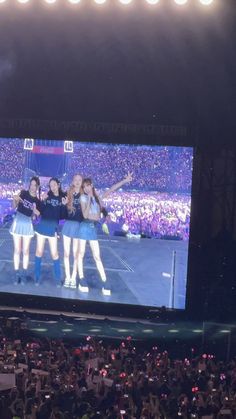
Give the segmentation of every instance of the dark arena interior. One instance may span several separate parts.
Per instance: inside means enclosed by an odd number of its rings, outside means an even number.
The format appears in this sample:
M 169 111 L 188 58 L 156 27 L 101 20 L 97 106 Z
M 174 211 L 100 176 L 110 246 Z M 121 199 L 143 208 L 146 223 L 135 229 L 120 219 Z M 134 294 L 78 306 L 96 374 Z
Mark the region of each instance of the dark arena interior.
M 236 418 L 236 182 L 235 107 L 236 101 L 235 68 L 236 8 L 233 0 L 91 0 L 0 0 L 0 419 L 203 419 Z

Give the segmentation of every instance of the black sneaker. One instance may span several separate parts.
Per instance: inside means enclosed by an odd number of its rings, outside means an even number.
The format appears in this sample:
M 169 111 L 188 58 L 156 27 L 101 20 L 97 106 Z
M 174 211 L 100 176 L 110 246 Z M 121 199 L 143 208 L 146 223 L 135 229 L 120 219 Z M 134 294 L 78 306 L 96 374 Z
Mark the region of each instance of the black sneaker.
M 14 285 L 18 285 L 19 284 L 21 279 L 20 275 L 19 270 L 16 270 L 14 273 L 14 283 L 13 281 Z
M 82 292 L 87 292 L 85 293 L 89 292 L 89 288 L 87 280 L 84 278 L 80 278 L 82 279 L 79 279 L 78 289 Z
M 27 271 L 25 270 L 23 270 L 20 277 L 20 283 L 23 287 L 24 286 L 27 280 Z

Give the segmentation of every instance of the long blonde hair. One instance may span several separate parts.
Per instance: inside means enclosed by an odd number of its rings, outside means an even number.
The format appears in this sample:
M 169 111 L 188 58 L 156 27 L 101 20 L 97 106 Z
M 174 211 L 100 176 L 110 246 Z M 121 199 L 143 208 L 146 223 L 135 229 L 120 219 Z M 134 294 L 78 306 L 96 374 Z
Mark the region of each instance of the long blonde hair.
M 75 187 L 72 179 L 72 182 L 67 192 L 67 196 L 68 200 L 67 207 L 69 213 L 73 213 L 74 214 L 76 210 L 74 206 L 73 205 L 75 189 Z M 80 176 L 82 180 L 81 183 L 81 185 L 79 193 L 82 193 L 82 188 L 83 176 L 79 174 L 77 174 L 73 176 L 73 180 L 75 177 L 76 176 Z

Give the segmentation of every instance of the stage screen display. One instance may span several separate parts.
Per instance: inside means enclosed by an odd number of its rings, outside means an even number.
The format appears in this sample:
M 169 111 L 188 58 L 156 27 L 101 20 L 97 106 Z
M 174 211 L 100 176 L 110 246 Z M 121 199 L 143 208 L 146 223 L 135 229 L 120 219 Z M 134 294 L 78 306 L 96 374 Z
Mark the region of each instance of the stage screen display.
M 113 144 L 109 143 L 77 141 L 71 142 L 49 140 L 0 138 L 0 292 L 35 296 L 54 297 L 71 300 L 84 300 L 108 303 L 113 303 L 181 309 L 185 309 L 191 200 L 193 149 L 189 147 Z M 37 182 L 38 176 L 40 181 L 40 189 Z

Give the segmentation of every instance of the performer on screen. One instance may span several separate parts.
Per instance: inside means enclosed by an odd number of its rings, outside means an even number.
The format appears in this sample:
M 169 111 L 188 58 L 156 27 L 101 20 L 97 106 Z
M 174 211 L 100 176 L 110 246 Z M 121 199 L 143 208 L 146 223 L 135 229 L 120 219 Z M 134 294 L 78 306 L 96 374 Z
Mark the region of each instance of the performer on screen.
M 83 180 L 82 185 L 83 193 L 80 198 L 82 212 L 84 219 L 79 226 L 79 239 L 78 262 L 79 283 L 78 287 L 81 292 L 89 292 L 89 289 L 87 280 L 84 276 L 83 265 L 83 261 L 87 240 L 89 242 L 93 257 L 97 267 L 102 283 L 102 291 L 103 295 L 111 296 L 111 288 L 104 269 L 102 261 L 101 261 L 99 244 L 97 236 L 96 223 L 100 218 L 102 207 L 102 199 L 106 198 L 109 194 L 123 186 L 123 185 L 132 181 L 132 174 L 128 173 L 126 177 L 121 181 L 115 184 L 100 197 L 97 195 L 91 179 L 87 178 Z
M 62 229 L 64 252 L 64 256 L 65 278 L 64 286 L 67 287 L 76 288 L 77 264 L 78 253 L 79 239 L 79 224 L 83 219 L 83 217 L 80 202 L 80 198 L 82 182 L 83 178 L 80 174 L 76 174 L 73 178 L 72 183 L 67 193 L 67 197 L 68 201 L 66 207 L 67 211 L 65 216 L 66 220 Z M 70 257 L 71 243 L 72 241 L 73 255 L 73 269 L 71 275 L 70 268 Z
M 27 275 L 27 271 L 29 263 L 29 252 L 31 240 L 34 235 L 34 230 L 32 222 L 32 218 L 40 215 L 40 200 L 37 196 L 40 186 L 39 178 L 35 176 L 30 179 L 29 190 L 23 190 L 17 195 L 13 197 L 13 205 L 17 210 L 14 220 L 9 231 L 13 235 L 14 247 L 14 255 L 13 255 L 15 275 L 14 284 L 18 284 L 19 282 L 24 285 Z M 23 269 L 20 273 L 20 261 L 21 251 L 23 254 Z
M 56 282 L 57 286 L 61 286 L 61 278 L 60 263 L 58 251 L 58 244 L 57 231 L 60 218 L 62 218 L 61 214 L 62 212 L 62 207 L 67 204 L 67 199 L 64 193 L 61 188 L 60 181 L 56 178 L 52 177 L 49 182 L 49 190 L 43 200 L 41 204 L 41 219 L 39 223 L 35 229 L 37 236 L 37 241 L 35 261 L 35 284 L 38 285 L 40 284 L 41 274 L 41 265 L 45 244 L 46 239 L 48 239 L 50 250 L 51 256 L 53 260 L 54 275 Z

